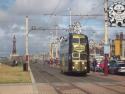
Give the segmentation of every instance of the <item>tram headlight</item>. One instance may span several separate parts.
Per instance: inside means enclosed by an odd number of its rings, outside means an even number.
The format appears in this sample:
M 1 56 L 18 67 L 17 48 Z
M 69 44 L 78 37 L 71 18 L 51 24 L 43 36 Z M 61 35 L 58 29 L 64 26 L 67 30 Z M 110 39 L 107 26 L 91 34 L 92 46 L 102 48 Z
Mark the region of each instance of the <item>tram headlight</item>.
M 84 62 L 82 62 L 82 65 L 84 65 Z
M 85 71 L 87 68 L 88 67 L 85 67 Z

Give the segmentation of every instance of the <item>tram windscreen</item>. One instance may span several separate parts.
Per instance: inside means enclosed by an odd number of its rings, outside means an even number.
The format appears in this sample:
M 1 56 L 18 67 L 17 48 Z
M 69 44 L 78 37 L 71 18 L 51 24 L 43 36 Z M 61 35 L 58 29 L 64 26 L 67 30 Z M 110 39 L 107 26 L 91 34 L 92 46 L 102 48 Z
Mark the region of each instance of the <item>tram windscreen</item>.
M 79 43 L 79 38 L 73 38 L 73 43 Z
M 86 39 L 84 38 L 80 38 L 80 42 L 81 44 L 85 44 L 86 43 Z
M 80 54 L 80 60 L 86 60 L 87 58 L 87 54 Z

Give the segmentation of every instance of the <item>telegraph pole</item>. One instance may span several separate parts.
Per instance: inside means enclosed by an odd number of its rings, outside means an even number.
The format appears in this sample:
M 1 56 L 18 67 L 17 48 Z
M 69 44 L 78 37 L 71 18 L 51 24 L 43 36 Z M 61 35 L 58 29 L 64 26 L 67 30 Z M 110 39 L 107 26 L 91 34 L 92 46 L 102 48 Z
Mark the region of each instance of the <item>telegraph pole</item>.
M 105 0 L 105 44 L 108 44 L 108 36 L 109 38 L 108 33 L 108 0 Z
M 105 14 L 105 33 L 104 31 L 105 36 L 104 34 L 105 38 L 104 51 L 105 60 L 104 61 L 104 75 L 108 75 L 108 59 L 110 51 L 110 48 L 108 38 L 109 37 L 108 32 L 108 0 L 104 0 L 104 4 L 105 8 L 104 10 Z
M 27 71 L 28 71 L 29 67 L 28 69 L 29 65 L 29 58 L 28 45 L 28 31 L 29 33 L 28 27 L 28 23 L 29 19 L 28 16 L 26 16 L 25 21 L 25 26 L 26 24 L 25 29 L 25 58 L 26 62 L 24 64 L 24 69 L 22 70 Z
M 50 42 L 50 66 L 52 66 L 53 62 L 53 31 L 52 34 L 52 42 Z
M 71 14 L 72 16 L 71 8 L 69 8 L 69 21 L 70 21 L 69 25 L 71 26 L 72 25 Z

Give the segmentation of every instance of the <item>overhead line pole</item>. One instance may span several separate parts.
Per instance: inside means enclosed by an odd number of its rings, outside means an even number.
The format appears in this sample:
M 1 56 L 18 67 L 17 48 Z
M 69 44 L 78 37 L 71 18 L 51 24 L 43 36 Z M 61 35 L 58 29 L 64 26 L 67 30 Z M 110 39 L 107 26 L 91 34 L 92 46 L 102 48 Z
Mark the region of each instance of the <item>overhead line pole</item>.
M 105 11 L 105 33 L 104 31 L 105 35 L 105 39 L 104 50 L 105 61 L 104 59 L 104 75 L 107 76 L 108 74 L 108 61 L 109 63 L 108 59 L 110 51 L 110 45 L 109 47 L 108 36 L 109 38 L 108 33 L 108 0 L 104 0 L 104 5 L 105 7 L 104 11 L 105 9 L 104 13 Z
M 108 33 L 108 0 L 105 0 L 105 44 L 108 44 L 108 36 L 109 38 Z
M 26 60 L 23 66 L 23 70 L 26 71 L 28 71 L 29 67 L 29 57 L 28 44 L 28 34 L 29 32 L 28 27 L 28 23 L 29 19 L 28 16 L 26 16 L 25 21 L 25 26 L 26 24 L 25 29 L 25 37 L 26 35 L 25 40 L 26 38 L 25 43 L 25 57 L 26 55 L 25 60 Z
M 59 47 L 58 42 L 58 41 L 57 39 L 56 41 L 56 62 L 57 66 L 59 62 L 58 63 L 59 58 L 59 54 L 58 53 L 59 49 L 58 45 Z M 56 26 L 56 39 L 58 38 L 58 36 L 57 25 Z
M 71 8 L 69 8 L 69 20 L 70 24 L 69 22 L 69 26 L 70 28 L 72 24 L 71 15 L 72 15 Z

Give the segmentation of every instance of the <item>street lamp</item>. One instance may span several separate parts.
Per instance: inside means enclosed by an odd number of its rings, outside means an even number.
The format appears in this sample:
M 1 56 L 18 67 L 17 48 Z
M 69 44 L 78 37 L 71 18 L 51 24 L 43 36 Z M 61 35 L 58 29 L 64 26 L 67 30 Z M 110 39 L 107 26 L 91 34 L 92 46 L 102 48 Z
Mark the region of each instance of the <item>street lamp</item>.
M 104 50 L 104 54 L 105 58 L 104 63 L 104 75 L 108 75 L 108 58 L 110 51 L 110 46 L 108 40 L 109 35 L 108 34 L 108 0 L 104 0 L 105 2 L 104 1 L 105 5 L 105 10 L 104 8 L 105 12 L 104 10 L 105 14 L 105 33 L 104 31 L 105 37 Z
M 29 34 L 28 25 L 28 20 L 29 20 L 28 16 L 26 16 L 25 21 L 25 62 L 23 66 L 23 70 L 26 71 L 28 71 L 29 67 L 29 57 L 28 44 L 28 32 Z

